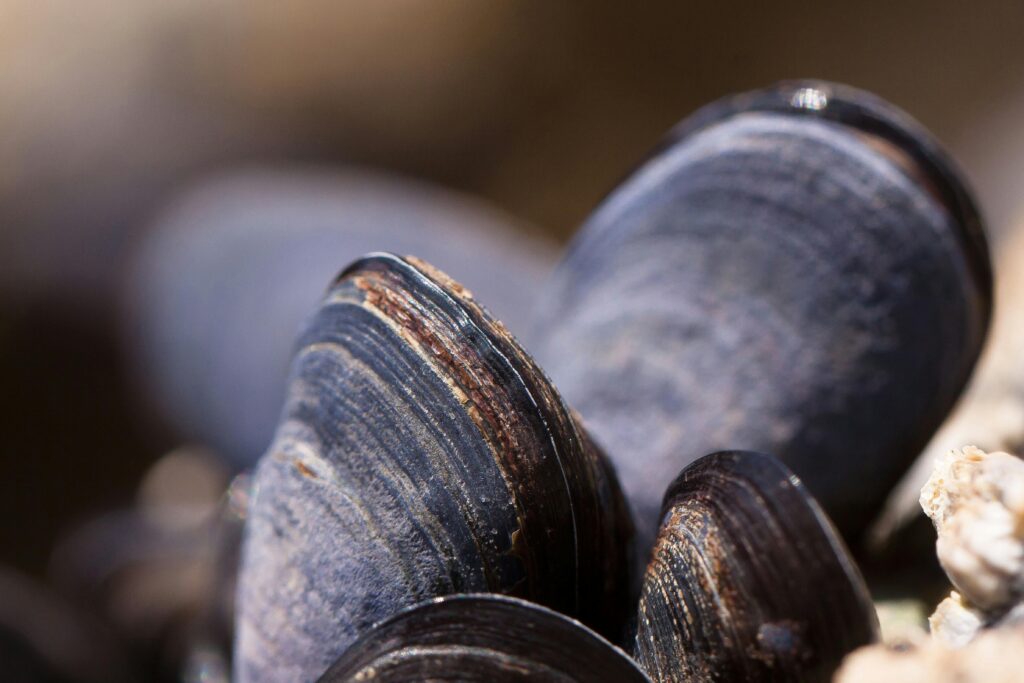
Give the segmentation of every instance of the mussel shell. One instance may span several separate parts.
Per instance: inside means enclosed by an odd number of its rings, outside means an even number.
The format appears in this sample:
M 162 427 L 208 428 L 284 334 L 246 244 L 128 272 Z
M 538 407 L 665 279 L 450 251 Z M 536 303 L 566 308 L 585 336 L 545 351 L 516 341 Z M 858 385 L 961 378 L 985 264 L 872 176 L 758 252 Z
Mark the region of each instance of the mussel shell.
M 456 595 L 431 601 L 404 611 L 378 625 L 350 647 L 320 679 L 321 683 L 371 680 L 385 682 L 393 681 L 448 680 L 490 682 L 537 681 L 592 683 L 642 683 L 650 681 L 627 655 L 579 622 L 532 603 L 498 595 Z
M 797 83 L 724 100 L 683 123 L 664 146 L 606 199 L 586 223 L 557 270 L 538 325 L 537 357 L 614 463 L 634 510 L 640 535 L 649 541 L 657 525 L 661 484 L 700 455 L 729 447 L 777 453 L 806 483 L 850 542 L 856 542 L 903 471 L 940 423 L 960 393 L 984 340 L 990 305 L 988 257 L 978 215 L 956 171 L 929 136 L 900 111 L 863 92 L 823 83 Z
M 688 466 L 667 490 L 663 508 L 663 522 L 643 584 L 634 654 L 647 673 L 657 681 L 828 681 L 846 653 L 877 638 L 877 618 L 864 582 L 830 523 L 798 478 L 773 457 L 757 453 L 732 451 L 709 455 Z
M 548 380 L 506 331 L 480 307 L 466 290 L 423 262 L 378 253 L 358 261 L 341 274 L 300 339 L 284 413 L 273 444 L 259 464 L 246 529 L 238 603 L 236 670 L 240 680 L 306 679 L 323 671 L 350 643 L 374 623 L 427 598 L 462 592 L 501 592 L 529 599 L 578 618 L 615 638 L 628 612 L 630 521 L 613 473 L 574 421 Z

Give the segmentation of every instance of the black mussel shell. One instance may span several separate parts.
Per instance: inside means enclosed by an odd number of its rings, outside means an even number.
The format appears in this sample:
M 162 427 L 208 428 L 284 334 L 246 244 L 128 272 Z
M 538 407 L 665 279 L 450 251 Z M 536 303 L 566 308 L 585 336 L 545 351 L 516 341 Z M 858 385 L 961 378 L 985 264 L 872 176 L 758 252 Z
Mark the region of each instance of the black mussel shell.
M 626 654 L 577 621 L 529 602 L 496 595 L 456 595 L 427 602 L 402 612 L 378 625 L 350 647 L 320 679 L 320 683 L 340 683 L 372 680 L 379 683 L 414 681 L 459 681 L 489 683 L 537 681 L 588 683 L 644 683 L 650 681 Z
M 889 491 L 944 418 L 969 376 L 984 339 L 991 305 L 991 275 L 980 217 L 957 171 L 927 132 L 900 111 L 868 93 L 828 83 L 801 81 L 712 103 L 679 126 L 663 147 L 608 196 L 583 227 L 554 276 L 538 326 L 537 357 L 615 465 L 636 516 L 639 535 L 647 545 L 656 530 L 662 483 L 700 455 L 728 447 L 774 452 L 803 479 L 850 543 L 857 543 Z
M 877 638 L 877 617 L 863 581 L 828 519 L 797 478 L 774 457 L 757 453 L 733 451 L 709 455 L 688 466 L 670 486 L 664 499 L 662 524 L 643 584 L 635 643 L 635 657 L 654 681 L 828 681 L 846 653 Z
M 341 274 L 300 337 L 284 412 L 273 444 L 259 464 L 246 529 L 238 597 L 236 673 L 240 681 L 310 678 L 321 672 L 371 625 L 427 598 L 466 592 L 499 592 L 529 599 L 576 618 L 613 638 L 620 635 L 627 616 L 631 525 L 613 473 L 573 419 L 546 377 L 512 338 L 462 287 L 422 261 L 377 253 L 355 263 Z

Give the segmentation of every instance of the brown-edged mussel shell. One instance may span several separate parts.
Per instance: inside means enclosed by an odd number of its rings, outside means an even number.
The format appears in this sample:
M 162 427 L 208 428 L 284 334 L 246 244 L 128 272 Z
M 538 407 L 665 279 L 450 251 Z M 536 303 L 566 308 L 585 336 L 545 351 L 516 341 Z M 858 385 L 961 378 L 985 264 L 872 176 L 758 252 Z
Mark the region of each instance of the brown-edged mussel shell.
M 732 447 L 775 453 L 802 478 L 850 543 L 857 543 L 885 497 L 956 401 L 981 348 L 989 318 L 991 281 L 987 249 L 978 213 L 954 166 L 927 132 L 898 109 L 866 93 L 830 83 L 798 82 L 728 98 L 696 113 L 602 203 L 587 221 L 556 272 L 538 324 L 537 357 L 615 465 L 634 512 L 640 541 L 648 545 L 657 525 L 662 484 L 700 455 Z
M 486 683 L 506 683 L 536 681 L 559 683 L 649 683 L 649 679 L 625 653 L 577 621 L 532 603 L 504 596 L 475 594 L 439 598 L 406 610 L 384 621 L 354 643 L 320 679 L 320 683 L 436 681 L 460 681 Z
M 828 681 L 846 653 L 877 638 L 877 617 L 862 579 L 830 522 L 798 478 L 774 457 L 754 452 L 729 451 L 709 455 L 688 466 L 670 486 L 664 498 L 661 528 L 642 584 L 634 656 L 653 680 L 661 682 L 720 681 Z
M 339 275 L 299 339 L 282 418 L 273 443 L 258 465 L 245 533 L 239 582 L 235 674 L 239 681 L 315 679 L 371 625 L 423 600 L 454 593 L 495 592 L 522 597 L 578 619 L 612 638 L 620 637 L 627 615 L 631 524 L 613 472 L 573 418 L 545 376 L 508 333 L 461 286 L 422 261 L 375 253 L 356 262 Z

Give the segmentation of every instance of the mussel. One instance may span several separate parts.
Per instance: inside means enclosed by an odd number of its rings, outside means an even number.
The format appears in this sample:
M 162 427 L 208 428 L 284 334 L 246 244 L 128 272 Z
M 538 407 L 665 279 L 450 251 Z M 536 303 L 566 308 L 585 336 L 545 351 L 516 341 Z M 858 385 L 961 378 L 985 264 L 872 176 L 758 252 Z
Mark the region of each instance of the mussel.
M 344 265 L 368 252 L 381 250 L 418 254 L 472 288 L 517 335 L 528 326 L 532 307 L 555 260 L 554 249 L 544 240 L 530 235 L 530 230 L 485 203 L 423 183 L 357 169 L 330 171 L 296 167 L 240 170 L 210 178 L 182 194 L 161 213 L 137 251 L 127 305 L 127 345 L 133 352 L 138 383 L 162 420 L 177 434 L 212 446 L 236 468 L 250 467 L 269 446 L 284 396 L 292 345 L 304 319 L 315 310 L 324 286 Z
M 510 683 L 514 681 L 540 681 L 590 683 L 649 683 L 649 679 L 626 654 L 577 621 L 529 602 L 492 594 L 488 595 L 460 595 L 436 599 L 401 612 L 380 624 L 352 645 L 320 679 L 320 683 L 341 683 L 370 680 L 382 683 L 432 680 L 452 680 L 486 683 Z
M 728 98 L 695 113 L 672 133 L 666 143 L 605 200 L 583 227 L 557 271 L 537 323 L 536 356 L 614 463 L 635 513 L 639 539 L 650 540 L 657 525 L 662 483 L 700 455 L 729 447 L 774 452 L 803 479 L 849 541 L 856 542 L 882 500 L 949 410 L 968 376 L 985 336 L 990 307 L 991 276 L 986 243 L 974 203 L 952 164 L 926 131 L 898 109 L 866 93 L 830 83 L 800 81 Z
M 354 640 L 377 622 L 425 599 L 461 592 L 498 592 L 528 599 L 578 619 L 613 638 L 621 634 L 628 610 L 631 522 L 615 476 L 538 367 L 507 332 L 462 287 L 423 261 L 376 253 L 353 263 L 339 276 L 298 340 L 284 412 L 273 443 L 258 465 L 244 538 L 237 601 L 235 671 L 238 681 L 309 680 L 322 673 Z
M 730 451 L 711 454 L 689 465 L 668 488 L 663 504 L 661 529 L 644 579 L 633 654 L 652 679 L 659 682 L 710 681 L 829 681 L 845 654 L 877 638 L 877 619 L 867 589 L 831 524 L 797 477 L 773 457 L 753 452 Z

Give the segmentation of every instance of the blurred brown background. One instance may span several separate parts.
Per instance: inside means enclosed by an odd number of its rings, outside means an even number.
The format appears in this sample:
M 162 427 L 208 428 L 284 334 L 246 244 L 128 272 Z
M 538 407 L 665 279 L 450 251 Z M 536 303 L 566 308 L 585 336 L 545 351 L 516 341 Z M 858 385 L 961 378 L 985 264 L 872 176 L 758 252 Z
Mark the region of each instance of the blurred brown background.
M 41 574 L 56 535 L 90 514 L 129 502 L 144 470 L 175 441 L 139 408 L 125 379 L 117 325 L 128 256 L 150 219 L 179 191 L 208 173 L 252 163 L 356 164 L 398 171 L 481 197 L 559 240 L 567 238 L 605 192 L 681 117 L 718 96 L 788 78 L 813 77 L 841 81 L 875 92 L 906 109 L 942 139 L 966 169 L 997 236 L 1024 214 L 1024 48 L 1024 2 L 966 2 L 947 0 L 855 3 L 601 2 L 390 0 L 277 2 L 228 0 L 133 2 L 129 0 L 0 0 L 0 403 L 0 449 L 4 470 L 0 509 L 0 562 Z

